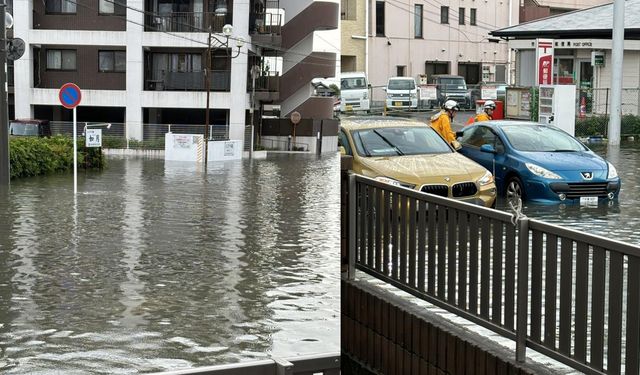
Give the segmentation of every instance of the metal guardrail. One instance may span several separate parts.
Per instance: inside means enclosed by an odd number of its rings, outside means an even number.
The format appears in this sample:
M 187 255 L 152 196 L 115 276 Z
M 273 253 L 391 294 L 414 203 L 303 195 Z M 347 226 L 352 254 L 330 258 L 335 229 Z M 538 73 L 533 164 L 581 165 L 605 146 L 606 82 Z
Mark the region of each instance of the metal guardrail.
M 354 276 L 356 268 L 431 303 L 454 313 L 516 342 L 516 359 L 524 362 L 527 346 L 586 374 L 618 373 L 639 374 L 640 368 L 640 247 L 493 210 L 382 183 L 362 176 L 351 174 L 345 187 L 348 198 L 348 240 L 349 278 Z
M 204 367 L 198 368 L 157 373 L 154 375 L 316 375 L 340 375 L 340 353 L 328 353 L 324 354 L 292 357 L 290 358 L 274 358 L 267 360 L 249 362 L 225 365 Z

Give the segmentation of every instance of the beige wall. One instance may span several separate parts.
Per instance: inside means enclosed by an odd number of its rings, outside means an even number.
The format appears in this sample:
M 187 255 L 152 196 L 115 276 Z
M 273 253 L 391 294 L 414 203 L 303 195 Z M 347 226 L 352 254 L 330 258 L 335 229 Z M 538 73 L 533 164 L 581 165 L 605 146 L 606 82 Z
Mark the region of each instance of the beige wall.
M 342 19 L 340 24 L 341 30 L 341 55 L 346 56 L 355 56 L 356 66 L 355 71 L 365 71 L 365 60 L 366 40 L 362 39 L 353 38 L 354 36 L 359 37 L 366 37 L 365 24 L 366 0 L 343 0 L 341 6 L 345 6 L 346 4 L 350 4 L 351 8 L 347 10 L 341 8 L 341 14 L 345 13 L 353 18 L 355 14 L 355 20 L 347 19 Z
M 396 65 L 406 65 L 407 76 L 416 77 L 420 74 L 425 74 L 425 61 L 441 61 L 450 62 L 450 73 L 457 74 L 457 62 L 476 62 L 485 65 L 506 64 L 508 60 L 508 45 L 503 40 L 499 44 L 488 42 L 488 32 L 509 26 L 509 0 L 445 0 L 438 3 L 415 0 L 392 0 L 385 4 L 385 37 L 375 37 L 375 0 L 370 11 L 371 23 L 369 53 L 369 81 L 374 86 L 385 86 L 388 77 L 396 75 Z M 413 10 L 415 4 L 423 4 L 423 39 L 414 39 L 414 19 Z M 440 5 L 449 6 L 449 24 L 440 24 Z M 518 24 L 519 2 L 513 1 L 511 9 L 512 24 Z M 477 8 L 477 25 L 473 26 L 469 24 L 470 8 Z M 465 8 L 465 25 L 458 25 L 458 10 L 461 6 Z M 383 93 L 377 94 L 374 89 L 374 96 L 379 96 Z

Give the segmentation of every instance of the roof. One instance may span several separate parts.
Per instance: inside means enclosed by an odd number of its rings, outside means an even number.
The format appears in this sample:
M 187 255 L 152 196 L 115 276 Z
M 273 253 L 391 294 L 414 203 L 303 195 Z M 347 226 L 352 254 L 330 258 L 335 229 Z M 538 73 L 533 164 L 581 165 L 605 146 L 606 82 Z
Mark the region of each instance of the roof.
M 360 77 L 364 77 L 367 75 L 363 72 L 341 72 L 340 74 L 340 78 L 345 78 Z
M 340 120 L 340 125 L 346 129 L 390 127 L 407 126 L 425 126 L 425 123 L 415 119 L 390 116 L 343 116 Z
M 612 38 L 613 4 L 611 3 L 566 13 L 524 23 L 490 32 L 491 35 L 500 37 L 528 39 L 540 37 L 554 38 L 567 37 L 582 37 L 606 39 Z M 625 39 L 640 39 L 640 0 L 625 0 Z

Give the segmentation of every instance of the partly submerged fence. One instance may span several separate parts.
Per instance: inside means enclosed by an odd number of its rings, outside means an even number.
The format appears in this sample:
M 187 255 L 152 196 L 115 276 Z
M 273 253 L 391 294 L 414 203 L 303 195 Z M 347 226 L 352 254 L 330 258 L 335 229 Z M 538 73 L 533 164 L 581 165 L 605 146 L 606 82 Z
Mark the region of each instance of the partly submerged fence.
M 516 341 L 516 359 L 524 362 L 527 346 L 587 374 L 638 374 L 640 370 L 640 247 L 493 210 L 382 183 L 362 176 L 351 174 L 343 188 L 347 198 L 347 228 L 349 277 L 354 277 L 356 268 L 418 297 Z

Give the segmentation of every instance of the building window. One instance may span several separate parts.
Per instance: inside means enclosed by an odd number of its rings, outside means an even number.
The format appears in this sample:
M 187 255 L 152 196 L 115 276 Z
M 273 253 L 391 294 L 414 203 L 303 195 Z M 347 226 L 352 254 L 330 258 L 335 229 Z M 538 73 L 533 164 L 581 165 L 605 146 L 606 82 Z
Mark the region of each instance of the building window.
M 396 76 L 401 77 L 405 76 L 406 74 L 406 66 L 403 65 L 399 65 L 395 68 L 397 68 L 397 72 Z
M 355 20 L 357 19 L 356 14 L 356 10 L 357 0 L 341 0 L 341 19 L 344 20 Z
M 475 8 L 471 8 L 470 11 L 470 25 L 476 25 L 476 15 L 477 9 Z
M 415 38 L 423 38 L 423 5 L 421 4 L 417 4 L 415 5 L 414 14 L 414 28 Z
M 76 2 L 71 0 L 45 0 L 45 8 L 47 14 L 55 14 L 57 13 L 72 14 L 76 13 Z
M 99 14 L 126 15 L 126 0 L 99 0 Z
M 442 6 L 441 9 L 441 24 L 448 24 L 449 22 L 449 7 L 445 6 Z
M 376 1 L 376 36 L 385 36 L 385 2 L 383 1 Z
M 126 51 L 99 51 L 99 72 L 126 72 Z
M 47 70 L 64 70 L 71 71 L 76 70 L 76 50 L 56 50 L 52 49 L 47 51 Z
M 425 64 L 425 72 L 427 76 L 428 77 L 429 77 L 436 74 L 448 74 L 449 72 L 449 62 L 443 62 L 427 61 Z
M 459 23 L 460 25 L 464 25 L 465 23 L 465 8 L 461 8 L 463 7 L 459 8 Z

